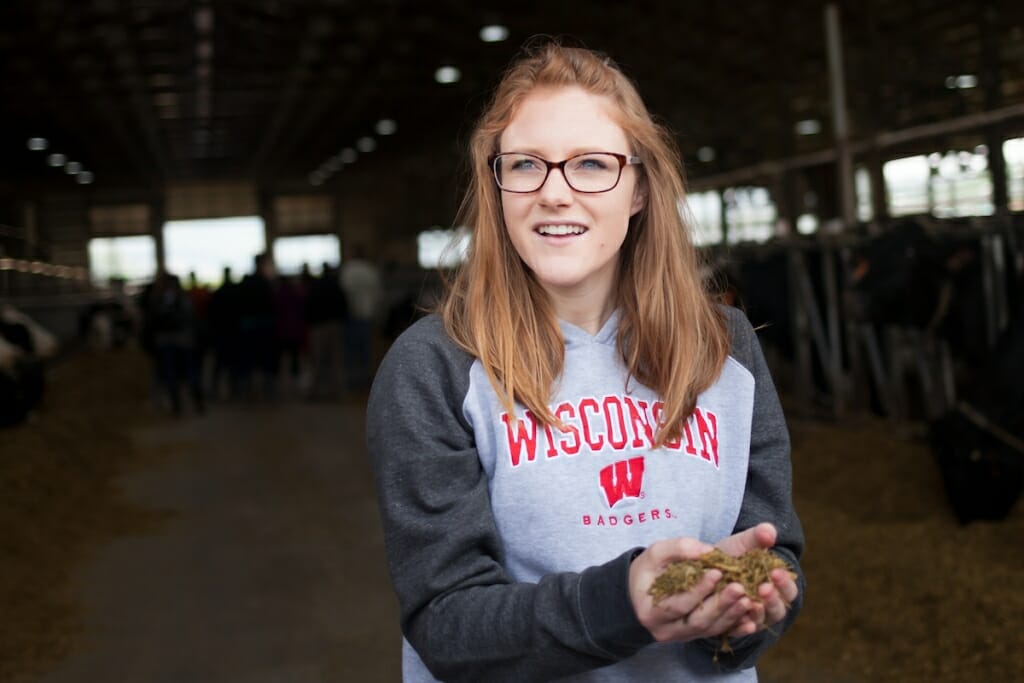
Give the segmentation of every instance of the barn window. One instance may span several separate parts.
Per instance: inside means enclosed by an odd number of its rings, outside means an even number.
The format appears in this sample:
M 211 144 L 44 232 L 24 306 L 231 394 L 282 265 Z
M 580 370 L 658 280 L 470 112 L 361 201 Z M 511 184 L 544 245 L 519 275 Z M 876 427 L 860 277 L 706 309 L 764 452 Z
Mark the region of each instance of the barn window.
M 439 267 L 454 267 L 465 261 L 466 255 L 470 240 L 470 234 L 468 228 L 445 229 L 435 226 L 434 228 L 420 232 L 417 237 L 418 262 L 421 268 L 433 270 Z
M 731 243 L 746 242 L 764 242 L 774 236 L 777 217 L 776 207 L 767 188 L 755 186 L 728 188 L 723 194 L 725 205 L 725 213 L 727 241 Z
M 149 235 L 92 238 L 87 243 L 90 279 L 95 285 L 104 286 L 114 279 L 122 279 L 131 285 L 141 284 L 152 280 L 157 268 L 155 239 Z
M 311 273 L 321 273 L 324 263 L 328 263 L 334 266 L 338 265 L 340 258 L 340 241 L 336 235 L 307 235 L 280 237 L 274 240 L 272 251 L 276 269 L 280 274 L 293 275 L 300 273 L 304 265 L 308 266 Z
M 929 191 L 928 186 L 931 170 L 928 157 L 921 155 L 888 161 L 884 164 L 883 169 L 889 213 L 893 217 L 926 213 L 930 210 Z
M 242 216 L 231 218 L 167 221 L 163 229 L 166 268 L 169 272 L 183 278 L 193 271 L 201 283 L 221 283 L 223 269 L 228 266 L 236 280 L 242 275 L 252 272 L 254 257 L 266 249 L 264 222 L 260 216 Z
M 703 246 L 721 243 L 723 238 L 722 229 L 722 206 L 720 194 L 714 190 L 705 192 L 689 194 L 685 202 L 680 201 L 678 208 L 685 222 L 691 229 L 691 236 L 696 246 Z
M 1003 152 L 1006 168 L 1009 209 L 1013 211 L 1024 211 L 1024 138 L 1017 138 L 1004 141 Z
M 889 211 L 892 216 L 930 213 L 940 218 L 993 215 L 994 207 L 991 174 L 988 165 L 988 150 L 982 145 L 971 151 L 949 151 L 945 154 L 935 153 L 927 156 L 921 155 L 888 161 L 883 167 L 889 203 Z
M 988 149 L 984 146 L 979 146 L 973 151 L 949 151 L 936 162 L 934 154 L 930 159 L 932 171 L 931 178 L 932 214 L 940 218 L 947 218 L 969 216 L 988 216 L 994 213 L 993 191 L 990 171 L 988 165 Z
M 856 169 L 854 176 L 854 181 L 856 205 L 856 216 L 858 221 L 863 222 L 869 222 L 874 216 L 870 176 L 866 168 L 861 166 Z

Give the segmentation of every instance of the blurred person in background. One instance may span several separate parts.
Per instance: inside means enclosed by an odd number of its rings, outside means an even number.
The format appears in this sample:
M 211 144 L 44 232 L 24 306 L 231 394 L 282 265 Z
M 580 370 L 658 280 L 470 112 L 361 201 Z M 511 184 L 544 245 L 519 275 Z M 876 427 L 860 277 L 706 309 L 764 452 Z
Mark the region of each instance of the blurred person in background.
M 340 281 L 348 304 L 349 314 L 344 333 L 345 348 L 344 359 L 346 371 L 346 388 L 350 391 L 361 391 L 369 388 L 374 368 L 373 346 L 376 322 L 382 294 L 381 276 L 378 267 L 367 259 L 363 246 L 357 244 L 352 247 L 350 256 L 344 258 L 341 266 Z
M 196 335 L 194 351 L 195 363 L 201 384 L 204 390 L 209 386 L 207 379 L 207 358 L 211 344 L 209 313 L 210 303 L 212 292 L 207 286 L 199 281 L 196 273 L 192 270 L 189 274 L 186 292 L 192 307 L 195 324 Z
M 300 276 L 293 276 L 280 275 L 277 280 L 274 295 L 275 330 L 280 356 L 284 362 L 283 375 L 284 385 L 282 390 L 292 396 L 301 393 L 307 346 L 307 325 L 305 308 L 307 292 Z
M 311 281 L 306 298 L 305 314 L 309 332 L 311 372 L 309 397 L 313 400 L 328 400 L 336 398 L 340 395 L 342 380 L 342 351 L 344 328 L 349 313 L 346 298 L 340 286 L 337 268 L 328 262 L 323 262 L 321 276 Z
M 224 266 L 221 284 L 211 295 L 207 314 L 210 337 L 213 350 L 213 365 L 210 378 L 210 394 L 216 399 L 226 398 L 237 394 L 239 375 L 238 299 L 237 294 L 238 290 L 230 267 Z
M 159 272 L 153 283 L 144 291 L 143 310 L 145 347 L 151 352 L 155 365 L 155 375 L 173 414 L 178 417 L 183 411 L 181 392 L 182 383 L 188 385 L 194 408 L 200 415 L 206 409 L 196 352 L 197 325 L 191 300 L 183 289 L 177 276 L 167 272 Z
M 240 366 L 240 390 L 244 398 L 276 398 L 279 355 L 274 324 L 274 283 L 276 271 L 271 255 L 265 251 L 254 256 L 252 272 L 246 275 L 239 284 L 237 293 Z

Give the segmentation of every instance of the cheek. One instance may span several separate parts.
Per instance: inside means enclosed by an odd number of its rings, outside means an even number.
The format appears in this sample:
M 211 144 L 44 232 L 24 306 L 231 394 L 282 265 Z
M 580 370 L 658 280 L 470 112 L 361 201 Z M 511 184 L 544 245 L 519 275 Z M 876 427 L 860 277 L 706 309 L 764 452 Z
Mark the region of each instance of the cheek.
M 525 212 L 522 207 L 514 202 L 503 202 L 502 207 L 502 215 L 505 233 L 515 251 L 522 257 L 526 242 L 526 238 L 524 234 L 526 225 Z
M 514 200 L 509 201 L 507 200 L 502 203 L 502 215 L 505 223 L 506 229 L 510 234 L 514 234 L 522 230 L 522 226 L 525 224 L 528 207 L 522 202 L 518 202 Z
M 613 243 L 617 246 L 625 237 L 628 232 L 631 216 L 632 202 L 628 200 L 623 202 L 618 202 L 612 210 L 607 213 L 607 225 L 609 229 L 604 233 L 608 236 L 606 241 Z

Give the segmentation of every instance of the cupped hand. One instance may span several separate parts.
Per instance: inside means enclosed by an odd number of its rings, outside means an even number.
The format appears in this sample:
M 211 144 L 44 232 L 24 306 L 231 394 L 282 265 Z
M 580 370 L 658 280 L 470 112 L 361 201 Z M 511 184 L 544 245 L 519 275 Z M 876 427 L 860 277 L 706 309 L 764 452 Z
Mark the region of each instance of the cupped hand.
M 671 562 L 696 559 L 716 547 L 691 538 L 675 538 L 656 542 L 634 559 L 630 569 L 629 586 L 632 603 L 639 620 L 658 641 L 685 641 L 724 635 L 742 637 L 770 627 L 784 619 L 790 605 L 798 596 L 798 587 L 792 575 L 786 569 L 775 569 L 770 574 L 770 580 L 757 587 L 757 601 L 746 595 L 744 587 L 738 583 L 732 583 L 719 590 L 715 590 L 723 574 L 714 569 L 708 571 L 691 590 L 663 598 L 656 604 L 648 591 L 654 580 Z M 729 555 L 738 556 L 755 549 L 773 547 L 777 536 L 776 528 L 768 523 L 762 523 L 721 540 L 715 546 Z
M 640 622 L 659 641 L 685 641 L 716 636 L 727 633 L 731 634 L 745 623 L 753 623 L 750 617 L 751 610 L 756 608 L 756 603 L 746 596 L 743 586 L 735 582 L 716 592 L 716 587 L 723 575 L 717 570 L 709 570 L 695 586 L 689 590 L 663 598 L 656 605 L 648 590 L 655 579 L 671 562 L 695 559 L 712 550 L 712 546 L 691 538 L 678 538 L 656 542 L 635 558 L 630 568 L 629 587 L 634 609 Z

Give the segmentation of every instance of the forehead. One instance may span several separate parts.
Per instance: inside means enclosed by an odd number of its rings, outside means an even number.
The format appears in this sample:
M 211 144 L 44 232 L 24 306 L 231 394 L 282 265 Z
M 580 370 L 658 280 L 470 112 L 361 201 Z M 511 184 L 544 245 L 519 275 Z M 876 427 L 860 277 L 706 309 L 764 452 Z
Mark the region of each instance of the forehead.
M 603 151 L 628 152 L 628 138 L 613 116 L 617 110 L 614 101 L 607 96 L 592 94 L 578 87 L 542 87 L 534 90 L 524 98 L 500 138 L 501 151 L 528 151 L 556 156 L 582 151 Z

